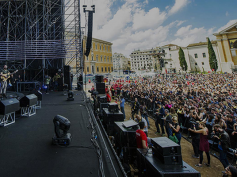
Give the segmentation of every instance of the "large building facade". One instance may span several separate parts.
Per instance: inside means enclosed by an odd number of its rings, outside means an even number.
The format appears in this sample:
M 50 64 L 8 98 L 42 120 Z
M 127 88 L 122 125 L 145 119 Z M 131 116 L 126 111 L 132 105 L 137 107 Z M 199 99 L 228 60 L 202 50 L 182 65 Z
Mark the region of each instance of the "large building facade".
M 217 42 L 219 51 L 219 53 L 221 60 L 222 71 L 227 72 L 237 71 L 237 23 L 234 24 L 219 32 L 214 34 L 216 37 Z
M 150 54 L 156 53 L 156 49 L 152 49 L 148 50 L 136 50 L 132 52 L 130 56 L 131 58 L 131 70 L 137 71 L 135 70 L 148 70 L 148 69 L 150 70 L 154 68 L 155 66 L 155 62 L 154 57 Z
M 113 64 L 114 70 L 130 70 L 131 66 L 130 65 L 130 59 L 125 57 L 123 54 L 119 53 L 114 53 L 113 56 Z
M 84 58 L 85 64 L 84 69 L 84 73 L 87 74 L 104 74 L 111 73 L 113 70 L 112 51 L 112 43 L 98 39 L 93 38 L 92 41 L 92 47 L 89 56 Z M 84 39 L 83 46 L 84 50 L 86 48 L 86 44 Z

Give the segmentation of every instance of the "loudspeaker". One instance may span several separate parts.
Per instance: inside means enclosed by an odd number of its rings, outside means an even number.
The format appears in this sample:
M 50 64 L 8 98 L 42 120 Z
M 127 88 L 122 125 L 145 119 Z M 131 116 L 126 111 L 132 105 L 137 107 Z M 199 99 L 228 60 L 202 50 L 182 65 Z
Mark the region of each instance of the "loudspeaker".
M 93 11 L 89 11 L 88 20 L 88 31 L 87 35 L 88 34 L 87 38 L 86 49 L 85 55 L 88 57 L 90 53 L 92 41 L 92 36 L 93 22 Z
M 112 113 L 107 109 L 109 108 L 103 108 L 103 123 L 108 125 L 110 124 L 114 124 L 116 122 L 123 122 L 124 120 L 123 113 L 120 111 L 116 113 Z
M 117 103 L 109 103 L 108 108 L 109 112 L 114 113 L 118 113 L 119 112 L 119 108 Z
M 104 78 L 104 76 L 102 75 L 96 75 L 95 78 L 95 82 L 98 83 L 102 83 Z
M 99 94 L 105 94 L 105 83 L 96 83 L 96 92 L 97 90 Z
M 176 165 L 170 164 L 172 165 L 167 165 L 163 163 L 158 159 L 152 155 L 152 154 L 148 149 L 148 153 L 146 149 L 137 149 L 137 161 L 139 173 L 138 177 L 139 176 L 143 176 L 148 177 L 153 176 L 172 177 L 199 177 L 201 176 L 199 172 L 183 161 L 183 165 Z
M 183 161 L 182 160 L 182 156 L 180 155 L 171 155 L 165 156 L 161 155 L 161 153 L 157 149 L 153 147 L 152 150 L 154 158 L 155 157 L 159 159 L 163 164 L 170 165 L 182 165 Z
M 20 101 L 20 107 L 29 107 L 37 104 L 38 97 L 34 94 L 29 94 L 31 95 L 27 95 L 21 98 Z
M 42 101 L 42 93 L 40 91 L 36 91 L 34 94 L 37 96 L 38 100 L 38 101 Z
M 64 84 L 68 84 L 68 89 L 71 90 L 72 89 L 71 86 L 71 67 L 69 65 L 65 65 L 64 68 Z
M 135 129 L 128 129 L 123 126 L 123 122 L 114 122 L 115 126 L 115 130 L 116 134 L 114 135 L 115 137 L 116 143 L 118 147 L 132 147 L 136 148 L 137 147 L 136 140 L 136 130 L 139 128 Z
M 180 145 L 179 145 L 168 138 L 166 137 L 160 137 L 158 138 L 152 138 L 151 141 L 152 145 L 153 143 L 153 149 L 154 147 L 156 152 L 157 150 L 162 156 L 177 155 L 181 155 L 181 149 Z
M 20 108 L 20 102 L 15 98 L 11 99 L 8 99 L 0 101 L 0 115 L 5 115 L 19 110 Z

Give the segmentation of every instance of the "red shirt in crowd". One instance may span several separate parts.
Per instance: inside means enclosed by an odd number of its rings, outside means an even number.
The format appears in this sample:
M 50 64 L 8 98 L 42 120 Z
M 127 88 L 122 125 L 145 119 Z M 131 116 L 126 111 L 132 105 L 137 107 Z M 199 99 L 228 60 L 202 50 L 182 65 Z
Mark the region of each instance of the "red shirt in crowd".
M 107 98 L 107 102 L 111 102 L 111 97 L 108 92 L 106 96 Z
M 142 140 L 145 140 L 146 142 L 146 147 L 147 145 L 147 137 L 145 133 L 143 133 L 145 132 L 139 129 L 136 131 L 136 136 L 137 148 L 142 148 L 140 149 L 144 148 L 142 146 Z

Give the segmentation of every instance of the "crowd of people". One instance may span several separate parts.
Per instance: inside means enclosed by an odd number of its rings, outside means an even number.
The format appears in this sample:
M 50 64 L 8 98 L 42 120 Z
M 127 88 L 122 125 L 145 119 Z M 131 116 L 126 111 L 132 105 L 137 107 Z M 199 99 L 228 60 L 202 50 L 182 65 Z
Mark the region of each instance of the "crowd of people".
M 155 117 L 156 133 L 176 140 L 178 144 L 180 144 L 181 138 L 181 131 L 188 130 L 188 134 L 192 139 L 192 143 L 194 151 L 193 158 L 200 158 L 200 163 L 195 166 L 202 167 L 203 155 L 203 151 L 206 153 L 208 161 L 205 166 L 210 166 L 209 144 L 208 140 L 212 139 L 213 141 L 218 143 L 218 148 L 220 155 L 220 161 L 226 169 L 229 165 L 227 158 L 227 152 L 229 148 L 237 149 L 237 83 L 236 74 L 220 74 L 212 73 L 210 74 L 198 74 L 172 75 L 168 76 L 162 75 L 158 75 L 152 78 L 135 78 L 132 82 L 116 83 L 111 86 L 110 91 L 112 98 L 122 96 L 127 102 L 131 102 L 131 119 L 138 118 L 135 116 L 140 114 L 146 121 L 148 129 L 150 126 L 148 118 L 150 116 Z

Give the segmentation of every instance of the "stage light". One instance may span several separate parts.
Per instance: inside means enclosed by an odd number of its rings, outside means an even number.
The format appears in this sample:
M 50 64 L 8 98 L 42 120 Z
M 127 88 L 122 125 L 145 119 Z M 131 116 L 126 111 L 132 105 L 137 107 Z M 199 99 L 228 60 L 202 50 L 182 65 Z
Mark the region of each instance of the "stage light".
M 68 94 L 68 96 L 67 100 L 70 101 L 74 101 L 74 95 L 72 91 L 69 91 Z
M 55 133 L 54 137 L 52 139 L 52 143 L 54 144 L 68 146 L 71 142 L 71 134 L 67 132 L 70 128 L 70 121 L 66 118 L 60 115 L 56 115 L 58 116 L 55 116 L 53 120 Z

